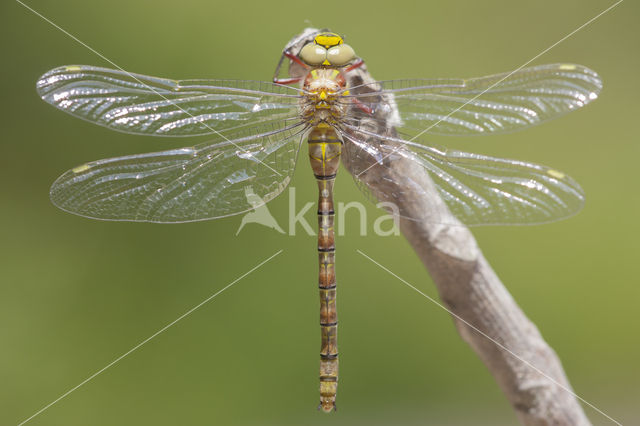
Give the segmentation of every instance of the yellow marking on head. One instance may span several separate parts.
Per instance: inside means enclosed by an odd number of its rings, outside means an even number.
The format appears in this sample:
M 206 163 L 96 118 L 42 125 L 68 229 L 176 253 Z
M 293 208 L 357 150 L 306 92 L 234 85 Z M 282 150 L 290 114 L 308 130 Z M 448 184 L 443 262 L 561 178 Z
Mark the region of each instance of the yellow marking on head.
M 576 65 L 570 64 L 562 64 L 559 68 L 562 70 L 575 70 L 577 68 Z
M 329 48 L 343 43 L 343 39 L 339 35 L 334 33 L 327 32 L 325 33 L 320 33 L 314 38 L 314 42 L 319 45 L 323 46 L 328 49 Z
M 88 164 L 83 164 L 72 169 L 72 172 L 76 173 L 80 173 L 90 169 L 91 166 Z
M 325 59 L 323 63 L 322 64 L 322 65 L 329 66 L 332 64 L 327 60 L 329 59 Z
M 74 66 L 69 66 L 65 67 L 65 71 L 80 71 L 82 67 L 73 65 Z
M 559 171 L 553 169 L 549 169 L 547 172 L 548 175 L 557 179 L 561 179 L 565 178 L 565 174 Z
M 324 122 L 321 122 L 316 125 L 317 128 L 330 128 L 331 126 Z

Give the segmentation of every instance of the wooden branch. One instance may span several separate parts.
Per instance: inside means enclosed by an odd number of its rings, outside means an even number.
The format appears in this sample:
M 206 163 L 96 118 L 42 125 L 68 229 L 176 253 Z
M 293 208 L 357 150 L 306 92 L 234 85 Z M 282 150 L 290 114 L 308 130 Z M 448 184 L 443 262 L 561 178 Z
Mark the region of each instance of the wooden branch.
M 476 352 L 492 374 L 524 425 L 591 425 L 577 399 L 568 391 L 571 387 L 555 352 L 543 339 L 535 325 L 526 317 L 485 259 L 469 229 L 458 222 L 445 205 L 424 169 L 408 158 L 396 158 L 383 166 L 373 166 L 360 176 L 380 201 L 388 201 L 386 194 L 404 194 L 397 202 L 400 214 L 420 220 L 399 218 L 400 229 L 412 246 L 433 278 L 443 302 L 453 315 L 454 322 L 461 336 Z M 371 164 L 348 164 L 358 158 L 346 158 L 346 165 L 353 170 L 363 170 Z M 418 185 L 400 187 L 396 182 L 406 182 L 407 178 Z M 433 223 L 433 217 L 437 217 L 440 224 Z

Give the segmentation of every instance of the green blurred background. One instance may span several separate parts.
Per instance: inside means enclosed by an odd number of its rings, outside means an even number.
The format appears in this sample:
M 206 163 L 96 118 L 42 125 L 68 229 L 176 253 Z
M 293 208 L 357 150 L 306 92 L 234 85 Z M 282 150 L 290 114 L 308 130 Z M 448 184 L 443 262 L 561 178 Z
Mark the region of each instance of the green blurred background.
M 61 172 L 89 160 L 176 147 L 182 142 L 120 134 L 73 118 L 40 101 L 35 92 L 36 78 L 49 69 L 64 64 L 110 65 L 17 3 L 4 0 L 1 7 L 2 76 L 0 182 L 0 424 L 17 424 L 281 248 L 282 254 L 31 421 L 32 425 L 201 424 L 242 425 L 513 425 L 518 421 L 488 371 L 455 331 L 450 316 L 356 253 L 359 248 L 431 296 L 438 297 L 429 277 L 403 237 L 360 236 L 356 214 L 348 215 L 346 235 L 338 239 L 338 264 L 341 371 L 337 414 L 317 413 L 319 339 L 315 239 L 299 229 L 294 238 L 251 223 L 236 237 L 240 217 L 180 225 L 99 222 L 67 214 L 49 204 L 48 187 Z M 559 355 L 576 393 L 624 424 L 639 424 L 639 249 L 638 144 L 640 6 L 628 0 L 533 63 L 574 62 L 596 69 L 605 81 L 601 98 L 583 110 L 521 133 L 485 138 L 437 140 L 463 149 L 548 164 L 572 175 L 588 194 L 584 211 L 569 220 L 542 226 L 477 228 L 474 232 L 489 261 L 513 295 Z M 514 69 L 611 5 L 611 1 L 413 1 L 373 2 L 299 1 L 253 2 L 115 0 L 100 2 L 31 0 L 28 4 L 128 71 L 174 78 L 222 78 L 270 80 L 284 42 L 309 24 L 343 33 L 377 79 L 478 76 Z M 316 188 L 304 158 L 294 180 L 298 204 L 316 200 Z M 336 201 L 365 201 L 343 169 L 337 186 Z M 288 198 L 285 194 L 268 205 L 282 227 L 287 225 Z M 585 406 L 594 425 L 614 424 Z M 306 217 L 314 225 L 313 208 Z M 368 217 L 379 216 L 372 206 Z

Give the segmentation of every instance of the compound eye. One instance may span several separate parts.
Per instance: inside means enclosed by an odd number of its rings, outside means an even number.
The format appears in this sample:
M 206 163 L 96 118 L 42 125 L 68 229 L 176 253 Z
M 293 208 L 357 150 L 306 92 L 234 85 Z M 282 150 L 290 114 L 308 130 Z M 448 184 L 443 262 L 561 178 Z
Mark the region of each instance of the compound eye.
M 345 44 L 341 44 L 331 48 L 327 52 L 327 60 L 333 65 L 341 66 L 346 64 L 355 58 L 355 53 L 353 49 L 349 45 Z
M 320 65 L 326 60 L 327 56 L 327 50 L 320 46 L 313 43 L 310 43 L 305 46 L 301 50 L 299 55 L 302 60 L 306 63 L 310 65 Z

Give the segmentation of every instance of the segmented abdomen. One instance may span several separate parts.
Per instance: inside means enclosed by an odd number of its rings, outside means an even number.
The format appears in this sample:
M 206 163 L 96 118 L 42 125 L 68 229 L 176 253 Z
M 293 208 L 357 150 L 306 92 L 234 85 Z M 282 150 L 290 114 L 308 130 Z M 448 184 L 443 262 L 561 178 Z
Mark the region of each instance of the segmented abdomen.
M 337 322 L 336 299 L 335 260 L 333 187 L 340 160 L 342 145 L 334 130 L 326 124 L 321 123 L 310 132 L 308 139 L 309 155 L 312 169 L 317 180 L 319 190 L 318 213 L 319 290 L 320 298 L 321 347 L 320 358 L 320 408 L 327 412 L 335 409 L 338 374 Z

